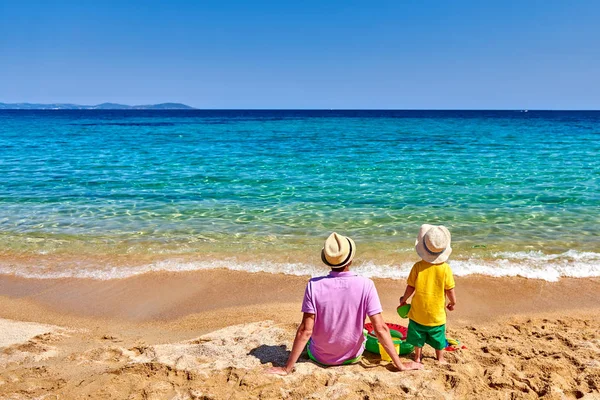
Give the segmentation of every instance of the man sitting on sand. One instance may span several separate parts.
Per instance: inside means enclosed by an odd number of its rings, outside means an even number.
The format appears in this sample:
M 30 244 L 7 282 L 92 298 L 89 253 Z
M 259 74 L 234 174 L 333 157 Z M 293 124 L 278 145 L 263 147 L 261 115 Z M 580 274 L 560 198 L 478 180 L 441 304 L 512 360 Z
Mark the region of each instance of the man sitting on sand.
M 317 363 L 325 366 L 350 364 L 358 362 L 364 350 L 365 337 L 363 333 L 365 318 L 369 317 L 379 341 L 391 357 L 394 364 L 400 371 L 423 368 L 421 364 L 412 362 L 403 364 L 395 350 L 389 330 L 381 315 L 382 309 L 376 288 L 371 280 L 357 275 L 348 270 L 356 253 L 356 247 L 353 240 L 334 232 L 327 239 L 321 253 L 322 261 L 332 269 L 328 276 L 312 278 L 307 285 L 302 306 L 303 318 L 296 335 L 289 358 L 285 367 L 275 367 L 268 370 L 271 374 L 286 375 L 290 373 L 305 347 L 310 358 Z

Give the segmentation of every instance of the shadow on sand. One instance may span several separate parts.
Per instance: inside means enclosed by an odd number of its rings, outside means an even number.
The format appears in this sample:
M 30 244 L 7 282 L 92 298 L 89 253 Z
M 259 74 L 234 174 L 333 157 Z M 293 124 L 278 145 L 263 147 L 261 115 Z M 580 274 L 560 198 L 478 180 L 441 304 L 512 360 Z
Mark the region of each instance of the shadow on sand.
M 280 345 L 276 346 L 272 345 L 262 345 L 251 350 L 248 354 L 255 357 L 259 359 L 262 365 L 263 364 L 271 363 L 275 366 L 285 366 L 290 353 L 287 349 L 285 345 Z M 298 360 L 299 363 L 305 360 Z
M 276 346 L 272 345 L 262 345 L 251 350 L 248 354 L 255 357 L 260 360 L 261 364 L 265 364 L 272 363 L 273 366 L 285 366 L 286 363 L 290 354 L 285 345 L 280 345 Z M 397 371 L 397 370 L 392 363 L 381 363 L 381 359 L 379 355 L 373 354 L 365 351 L 359 362 L 355 363 L 366 369 L 379 368 L 383 367 L 391 371 Z M 301 355 L 297 362 L 300 363 L 309 362 L 324 368 L 329 368 L 344 367 L 342 366 L 327 366 L 316 363 L 309 359 L 305 350 Z

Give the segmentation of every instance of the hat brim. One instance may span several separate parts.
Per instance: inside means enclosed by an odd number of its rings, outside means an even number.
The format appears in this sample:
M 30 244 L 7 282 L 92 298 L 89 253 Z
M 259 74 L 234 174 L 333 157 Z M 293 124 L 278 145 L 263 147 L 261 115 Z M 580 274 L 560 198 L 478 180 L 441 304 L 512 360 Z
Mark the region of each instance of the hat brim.
M 351 263 L 356 253 L 356 246 L 354 242 L 351 238 L 347 237 L 344 237 L 350 242 L 351 246 L 351 251 L 350 255 L 347 260 L 347 261 L 340 265 L 333 265 L 326 259 L 325 254 L 325 249 L 323 248 L 321 252 L 321 258 L 323 263 L 328 266 L 332 268 L 341 268 L 345 267 Z
M 423 238 L 427 231 L 434 227 L 431 225 L 425 224 L 421 226 L 415 245 L 415 249 L 420 258 L 429 263 L 434 264 L 439 264 L 447 261 L 452 252 L 452 249 L 450 245 L 440 254 L 433 254 L 428 251 L 425 247 L 423 240 Z M 442 228 L 447 231 L 447 228 L 443 227 Z M 449 234 L 449 230 L 447 233 Z

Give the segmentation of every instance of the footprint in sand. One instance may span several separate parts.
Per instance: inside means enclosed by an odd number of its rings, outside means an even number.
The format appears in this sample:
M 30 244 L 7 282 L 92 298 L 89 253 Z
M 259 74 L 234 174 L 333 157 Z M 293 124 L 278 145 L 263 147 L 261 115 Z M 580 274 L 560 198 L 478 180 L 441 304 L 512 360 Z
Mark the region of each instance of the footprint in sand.
M 75 359 L 81 362 L 113 363 L 121 363 L 130 361 L 132 357 L 136 355 L 132 352 L 123 348 L 112 346 L 107 347 L 95 348 L 87 351 L 82 354 L 76 356 Z

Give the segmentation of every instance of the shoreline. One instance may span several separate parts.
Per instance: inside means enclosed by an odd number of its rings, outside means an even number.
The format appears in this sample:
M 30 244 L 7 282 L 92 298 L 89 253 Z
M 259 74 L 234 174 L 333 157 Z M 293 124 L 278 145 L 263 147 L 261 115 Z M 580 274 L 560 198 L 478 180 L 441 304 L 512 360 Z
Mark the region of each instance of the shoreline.
M 222 253 L 204 253 L 200 260 L 196 253 L 188 254 L 90 254 L 86 253 L 34 254 L 3 251 L 0 255 L 0 276 L 13 276 L 32 279 L 89 279 L 105 281 L 124 279 L 151 273 L 181 273 L 226 270 L 238 272 L 280 274 L 295 276 L 320 276 L 328 273 L 317 254 L 283 249 L 272 249 L 271 253 L 239 251 Z M 482 254 L 462 257 L 453 257 L 451 267 L 455 276 L 474 277 L 481 275 L 494 278 L 519 277 L 555 282 L 565 278 L 600 278 L 600 253 L 569 251 L 558 254 L 547 254 L 532 250 L 527 252 L 519 251 L 490 253 L 486 258 Z M 413 248 L 404 248 L 391 255 L 373 248 L 365 250 L 353 265 L 353 270 L 366 277 L 399 280 L 405 280 L 417 259 Z

